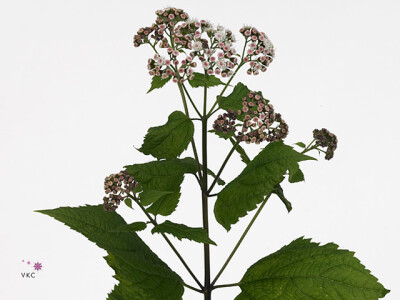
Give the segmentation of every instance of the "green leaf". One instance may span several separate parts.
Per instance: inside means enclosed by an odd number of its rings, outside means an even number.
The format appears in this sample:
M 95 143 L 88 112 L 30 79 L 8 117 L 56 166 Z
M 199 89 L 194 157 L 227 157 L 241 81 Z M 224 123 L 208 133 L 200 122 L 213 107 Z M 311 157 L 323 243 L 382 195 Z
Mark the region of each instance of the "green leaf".
M 191 80 L 189 80 L 189 84 L 194 88 L 200 87 L 204 87 L 204 86 L 206 82 L 207 87 L 211 87 L 221 85 L 225 85 L 225 83 L 220 80 L 220 79 L 213 75 L 208 75 L 206 76 L 206 80 L 205 82 L 204 74 L 195 72 L 194 74 L 193 72 L 194 78 Z
M 234 88 L 230 95 L 229 95 L 225 97 L 219 97 L 218 100 L 219 107 L 225 110 L 227 110 L 231 109 L 235 111 L 240 110 L 243 108 L 242 99 L 247 96 L 250 91 L 247 86 L 242 83 L 239 82 Z
M 146 210 L 155 215 L 159 214 L 165 216 L 170 215 L 176 208 L 178 204 L 180 195 L 180 186 L 184 178 L 185 173 L 195 174 L 197 170 L 196 162 L 191 158 L 185 158 L 183 159 L 176 159 L 148 162 L 148 163 L 125 166 L 126 170 L 141 184 L 143 191 L 140 195 L 145 194 L 145 200 L 147 192 L 147 200 L 144 201 L 150 201 L 151 197 L 149 195 L 155 191 L 158 191 L 166 194 L 160 197 Z M 167 195 L 166 192 L 170 192 Z
M 161 198 L 166 195 L 174 192 L 168 191 L 149 190 L 144 190 L 140 195 L 140 201 L 142 205 L 147 206 L 161 199 Z
M 281 200 L 284 204 L 288 212 L 290 212 L 292 210 L 292 206 L 290 202 L 291 201 L 288 201 L 284 195 L 283 190 L 280 184 L 278 184 L 274 189 L 272 193 L 276 194 Z
M 295 183 L 300 182 L 305 180 L 304 175 L 300 168 L 298 164 L 294 164 L 288 169 L 289 173 L 288 181 L 291 183 Z
M 141 231 L 145 229 L 146 229 L 147 225 L 145 222 L 133 222 L 133 223 L 125 225 L 123 225 L 117 228 L 112 230 L 112 232 L 134 232 Z
M 306 145 L 302 142 L 298 142 L 294 144 L 302 148 L 306 148 Z
M 216 134 L 217 136 L 226 140 L 233 137 L 234 136 L 234 132 L 232 131 L 230 131 L 226 133 L 218 131 L 213 130 L 209 130 L 209 132 Z
M 216 243 L 211 240 L 208 236 L 207 232 L 202 228 L 194 228 L 181 224 L 174 223 L 167 220 L 163 223 L 156 226 L 152 229 L 152 233 L 168 233 L 173 235 L 180 240 L 184 238 L 201 243 L 210 244 L 216 245 Z
M 217 221 L 228 230 L 230 230 L 231 225 L 235 223 L 248 212 L 255 209 L 258 204 L 262 202 L 265 196 L 269 196 L 274 189 L 276 185 L 282 181 L 288 169 L 292 168 L 301 161 L 310 160 L 316 160 L 313 158 L 297 152 L 291 147 L 286 145 L 281 141 L 268 144 L 245 168 L 238 177 L 226 185 L 224 189 L 219 194 L 215 204 L 214 211 Z
M 147 155 L 149 154 L 158 159 L 172 159 L 178 157 L 187 147 L 193 137 L 194 131 L 194 126 L 191 120 L 183 113 L 179 111 L 175 111 L 169 115 L 167 123 L 164 125 L 150 128 L 145 136 L 143 146 L 138 150 Z
M 115 285 L 113 290 L 108 295 L 107 300 L 128 300 L 128 298 L 125 298 L 123 294 L 123 290 L 124 288 L 119 285 Z
M 307 299 L 348 300 L 374 300 L 384 297 L 388 292 L 368 270 L 354 257 L 354 253 L 347 250 L 339 250 L 337 245 L 331 243 L 321 246 L 309 239 L 299 238 L 276 252 L 258 261 L 247 270 L 239 285 L 242 291 L 234 300 L 303 300 Z
M 129 198 L 125 198 L 124 203 L 129 207 L 132 209 L 133 209 L 132 204 L 132 200 Z
M 150 93 L 152 90 L 160 88 L 164 86 L 172 77 L 170 75 L 168 78 L 164 79 L 163 80 L 161 76 L 153 76 L 150 89 L 149 89 L 147 93 Z
M 106 259 L 110 266 L 115 270 L 116 274 L 115 278 L 120 281 L 116 291 L 109 295 L 109 300 L 118 300 L 122 299 L 137 300 L 162 300 L 166 299 L 175 300 L 181 300 L 184 289 L 182 279 L 167 266 L 139 237 L 135 232 L 114 232 L 112 231 L 122 226 L 127 225 L 123 218 L 115 212 L 105 212 L 102 205 L 70 208 L 72 207 L 62 207 L 55 209 L 37 211 L 39 212 L 48 215 L 67 225 L 72 229 L 78 231 L 100 247 L 108 251 L 109 254 Z

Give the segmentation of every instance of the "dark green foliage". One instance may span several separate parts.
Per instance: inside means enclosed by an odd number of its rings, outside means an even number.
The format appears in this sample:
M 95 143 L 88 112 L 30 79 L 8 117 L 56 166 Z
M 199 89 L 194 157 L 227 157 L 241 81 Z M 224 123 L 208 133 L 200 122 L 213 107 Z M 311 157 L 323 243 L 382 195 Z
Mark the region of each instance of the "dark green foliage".
M 313 160 L 314 158 L 301 154 L 296 151 L 291 147 L 286 145 L 280 141 L 268 144 L 246 167 L 239 176 L 225 186 L 225 187 L 219 194 L 215 204 L 214 211 L 217 221 L 227 229 L 227 230 L 248 212 L 256 208 L 259 203 L 274 190 L 275 186 L 283 180 L 288 169 L 298 168 L 298 162 L 306 160 Z
M 149 89 L 147 93 L 149 93 L 153 90 L 155 89 L 162 88 L 167 82 L 171 80 L 172 77 L 169 77 L 163 80 L 161 76 L 153 76 L 150 89 Z
M 105 212 L 102 206 L 88 206 L 72 208 L 70 207 L 64 207 L 48 210 L 40 210 L 38 212 L 51 216 L 87 237 L 91 241 L 95 243 L 101 248 L 105 249 L 109 254 L 106 258 L 109 265 L 115 270 L 116 274 L 115 278 L 120 281 L 116 291 L 109 295 L 110 300 L 128 299 L 139 300 L 149 299 L 160 300 L 168 299 L 173 300 L 181 300 L 183 292 L 183 286 L 182 279 L 175 273 L 162 261 L 150 249 L 139 237 L 135 232 L 113 232 L 118 228 L 127 225 L 121 216 L 114 212 Z
M 134 232 L 141 231 L 145 229 L 146 229 L 147 225 L 145 222 L 134 222 L 134 223 L 123 225 L 117 228 L 112 230 L 112 232 Z
M 354 253 L 347 250 L 338 250 L 338 246 L 332 243 L 321 246 L 308 239 L 299 238 L 276 252 L 258 261 L 247 270 L 239 285 L 242 291 L 234 300 L 301 300 L 314 299 L 343 300 L 374 300 L 384 297 L 388 292 L 366 268 L 354 257 Z
M 171 234 L 180 240 L 183 239 L 187 239 L 201 243 L 211 244 L 216 245 L 216 243 L 209 238 L 207 232 L 202 228 L 195 228 L 186 226 L 186 225 L 174 223 L 167 220 L 163 223 L 156 226 L 152 229 L 152 233 L 167 233 Z
M 194 131 L 194 126 L 191 120 L 183 113 L 179 111 L 175 111 L 169 115 L 167 123 L 164 125 L 150 128 L 146 135 L 142 146 L 139 150 L 148 156 L 149 154 L 158 159 L 172 159 L 177 157 L 185 150 L 186 150 L 189 143 L 193 137 Z
M 219 97 L 219 107 L 227 111 L 231 109 L 235 111 L 240 110 L 243 108 L 242 99 L 247 96 L 250 91 L 247 87 L 247 86 L 242 83 L 239 82 L 234 88 L 230 95 L 229 95 L 225 97 Z
M 204 87 L 205 84 L 205 82 L 207 87 L 211 87 L 221 85 L 226 85 L 220 79 L 213 75 L 207 75 L 205 81 L 205 77 L 204 74 L 195 72 L 193 73 L 194 77 L 192 80 L 189 80 L 189 84 L 193 87 L 195 88 L 200 87 Z

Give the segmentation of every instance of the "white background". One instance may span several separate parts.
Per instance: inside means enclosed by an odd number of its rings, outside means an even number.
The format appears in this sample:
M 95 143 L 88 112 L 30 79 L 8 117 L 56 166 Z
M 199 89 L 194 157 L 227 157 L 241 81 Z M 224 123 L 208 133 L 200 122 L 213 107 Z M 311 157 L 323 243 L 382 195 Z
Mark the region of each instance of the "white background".
M 154 10 L 170 5 L 183 8 L 193 17 L 205 18 L 236 31 L 244 24 L 251 24 L 268 34 L 276 48 L 276 58 L 267 72 L 255 78 L 241 73 L 237 78 L 253 89 L 262 91 L 289 124 L 291 133 L 286 142 L 310 141 L 312 129 L 326 127 L 339 137 L 339 145 L 333 161 L 306 162 L 302 164 L 307 183 L 284 184 L 286 194 L 294 209 L 289 215 L 278 199 L 271 199 L 218 284 L 238 282 L 250 264 L 302 235 L 323 243 L 334 241 L 342 247 L 355 251 L 356 255 L 391 292 L 385 299 L 400 299 L 399 197 L 397 192 L 399 179 L 398 130 L 400 55 L 399 19 L 400 5 L 398 1 L 169 1 L 12 1 L 1 0 L 0 5 L 0 202 L 0 299 L 104 299 L 115 283 L 113 272 L 102 258 L 106 253 L 77 233 L 51 218 L 32 212 L 39 209 L 102 203 L 104 177 L 128 164 L 145 162 L 151 159 L 136 151 L 133 146 L 139 147 L 148 127 L 163 124 L 172 110 L 182 109 L 177 88 L 172 83 L 147 95 L 150 79 L 146 70 L 147 59 L 152 54 L 148 47 L 133 48 L 132 37 L 139 27 L 150 25 L 155 19 Z M 249 221 L 247 216 L 228 233 L 212 218 L 210 237 L 220 245 L 212 248 L 212 271 L 215 275 Z M 183 197 L 171 220 L 193 226 L 201 226 L 200 199 L 194 178 L 187 175 L 183 188 Z M 139 234 L 188 284 L 195 284 L 160 236 L 152 236 L 148 231 Z M 198 277 L 202 278 L 202 245 L 172 239 Z M 224 141 L 210 137 L 210 163 L 215 172 L 230 148 Z M 21 259 L 43 262 L 43 268 L 35 279 L 23 279 L 20 273 L 30 269 Z M 243 165 L 236 156 L 221 176 L 228 181 L 238 175 Z M 214 299 L 232 299 L 240 292 L 238 287 L 215 290 Z M 139 210 L 131 212 L 123 205 L 120 210 L 128 222 L 144 219 Z M 202 299 L 197 294 L 186 290 L 184 299 Z M 254 156 L 261 148 L 252 145 L 245 148 Z M 242 41 L 238 33 L 237 49 L 241 49 Z

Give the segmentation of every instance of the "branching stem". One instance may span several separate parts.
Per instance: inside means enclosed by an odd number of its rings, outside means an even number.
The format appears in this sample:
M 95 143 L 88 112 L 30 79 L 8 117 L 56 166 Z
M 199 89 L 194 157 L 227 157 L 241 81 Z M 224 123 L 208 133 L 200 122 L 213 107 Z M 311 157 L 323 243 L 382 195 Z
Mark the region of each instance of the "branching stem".
M 177 256 L 184 266 L 189 273 L 201 289 L 202 290 L 203 290 L 203 286 L 202 285 L 190 268 L 185 261 L 178 251 L 172 243 L 164 233 L 161 233 L 161 234 L 165 240 Z M 142 204 L 138 201 L 136 197 L 129 195 L 130 198 L 138 204 L 138 205 L 147 217 L 151 223 L 155 226 L 159 225 L 158 224 L 155 219 L 153 219 L 149 213 L 146 210 Z
M 207 194 L 210 194 L 213 188 L 217 182 L 220 177 L 220 176 L 226 165 L 236 148 L 239 143 L 239 141 L 237 141 L 233 146 L 225 159 L 221 167 L 215 177 L 215 178 L 207 192 Z
M 222 267 L 211 284 L 212 287 L 214 287 L 216 282 L 222 274 L 232 258 L 236 252 L 247 234 L 255 221 L 265 205 L 269 197 L 266 197 L 258 209 L 256 213 L 253 217 L 249 224 L 237 243 L 227 259 Z

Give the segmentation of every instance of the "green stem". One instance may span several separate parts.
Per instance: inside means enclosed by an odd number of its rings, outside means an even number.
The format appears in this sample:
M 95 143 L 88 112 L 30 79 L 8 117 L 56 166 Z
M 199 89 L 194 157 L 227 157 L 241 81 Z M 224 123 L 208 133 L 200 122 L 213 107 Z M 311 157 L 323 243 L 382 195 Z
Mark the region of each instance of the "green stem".
M 178 251 L 174 246 L 172 243 L 164 233 L 161 233 L 161 234 L 165 240 L 177 256 L 184 266 L 189 273 L 201 289 L 202 290 L 203 290 L 203 286 L 202 285 L 190 268 L 185 261 Z M 155 226 L 159 225 L 158 224 L 155 219 L 152 218 L 150 214 L 149 214 L 141 203 L 136 198 L 129 195 L 131 199 L 135 201 L 147 217 L 151 223 Z
M 203 228 L 206 232 L 208 236 L 209 233 L 208 203 L 207 188 L 208 190 L 208 178 L 207 174 L 208 170 L 207 153 L 207 121 L 208 119 L 206 115 L 207 111 L 207 87 L 205 83 L 204 87 L 204 98 L 203 109 L 202 132 L 202 154 L 203 158 L 202 162 L 203 166 L 202 191 L 202 206 L 203 224 Z M 204 244 L 204 300 L 211 300 L 211 291 L 212 291 L 210 283 L 211 278 L 210 275 L 210 249 L 209 244 Z M 207 75 L 205 72 L 204 77 L 204 81 L 206 82 Z
M 234 73 L 230 78 L 223 89 L 219 95 L 220 96 L 217 96 L 216 100 L 213 105 L 209 111 L 208 115 L 207 113 L 207 118 L 209 118 L 209 117 L 218 110 L 213 111 L 215 107 L 218 103 L 220 98 L 224 93 L 235 76 L 239 70 L 245 63 L 242 61 L 238 66 Z
M 265 198 L 255 214 L 244 232 L 237 243 L 229 256 L 220 270 L 215 278 L 211 284 L 212 288 L 222 274 L 232 258 L 236 252 L 247 234 L 255 221 L 265 205 L 269 197 L 269 196 Z
M 191 142 L 192 147 L 196 162 L 197 162 L 198 172 L 199 179 L 202 180 L 201 167 L 198 155 L 197 150 L 194 139 L 192 137 Z M 178 87 L 180 91 L 181 96 L 184 107 L 185 113 L 188 118 L 190 118 L 186 100 L 182 85 L 178 80 Z M 204 176 L 207 177 L 207 168 Z
M 203 293 L 203 291 L 194 287 L 191 286 L 183 282 L 183 284 L 185 287 L 200 293 Z
M 198 109 L 197 108 L 191 97 L 186 88 L 184 84 L 182 84 L 182 86 L 189 100 L 196 112 L 201 119 L 202 117 L 202 116 Z
M 239 283 L 228 284 L 218 285 L 214 286 L 213 289 L 213 290 L 216 289 L 221 288 L 232 287 L 240 285 L 240 281 Z
M 239 143 L 239 141 L 237 141 L 233 146 L 232 148 L 226 157 L 221 167 L 215 177 L 215 178 L 207 192 L 208 196 L 210 194 L 213 188 L 217 182 L 220 177 L 220 176 L 226 165 L 236 148 Z

